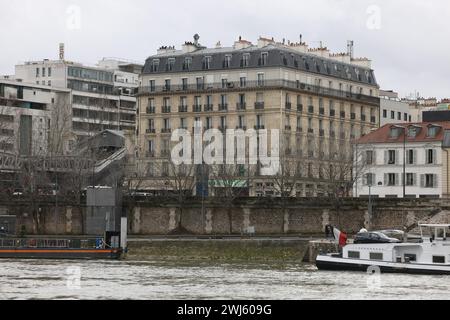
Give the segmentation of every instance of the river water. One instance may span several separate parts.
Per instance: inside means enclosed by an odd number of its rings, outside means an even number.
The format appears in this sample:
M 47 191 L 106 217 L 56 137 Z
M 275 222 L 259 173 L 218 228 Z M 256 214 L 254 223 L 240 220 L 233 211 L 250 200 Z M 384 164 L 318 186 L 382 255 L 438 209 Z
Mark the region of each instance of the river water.
M 231 263 L 227 264 L 198 261 L 183 262 L 171 261 L 153 261 L 149 262 L 129 261 L 79 261 L 23 260 L 0 260 L 0 298 L 5 299 L 147 299 L 151 300 L 196 299 L 276 299 L 396 299 L 450 299 L 450 280 L 448 276 L 426 276 L 392 275 L 385 274 L 370 276 L 364 273 L 340 272 L 319 272 L 313 265 L 297 264 L 257 263 Z

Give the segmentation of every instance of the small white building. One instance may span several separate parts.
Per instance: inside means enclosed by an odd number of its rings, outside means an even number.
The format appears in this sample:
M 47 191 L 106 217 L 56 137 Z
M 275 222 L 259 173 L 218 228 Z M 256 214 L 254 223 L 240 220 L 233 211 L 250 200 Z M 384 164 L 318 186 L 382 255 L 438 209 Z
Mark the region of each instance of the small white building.
M 416 116 L 410 111 L 412 111 L 408 103 L 401 101 L 398 96 L 398 93 L 391 91 L 380 90 L 380 127 L 381 127 L 387 124 L 398 123 L 406 123 L 410 122 L 415 121 Z
M 440 198 L 449 196 L 449 183 L 447 166 L 449 159 L 450 122 L 440 122 L 436 123 L 394 124 L 385 126 L 363 137 L 357 141 L 354 172 L 356 179 L 354 190 L 354 197 L 366 197 L 371 196 L 383 198 Z

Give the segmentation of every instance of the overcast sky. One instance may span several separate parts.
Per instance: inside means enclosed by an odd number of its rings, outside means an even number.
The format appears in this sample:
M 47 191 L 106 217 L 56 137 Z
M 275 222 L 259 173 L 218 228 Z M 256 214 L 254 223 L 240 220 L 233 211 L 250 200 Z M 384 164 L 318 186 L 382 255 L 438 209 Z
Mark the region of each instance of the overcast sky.
M 355 40 L 355 55 L 371 58 L 378 82 L 383 89 L 394 89 L 403 96 L 418 91 L 423 96 L 450 97 L 450 2 L 446 0 L 307 0 L 191 0 L 187 1 L 141 0 L 0 0 L 0 74 L 13 74 L 15 64 L 21 61 L 47 58 L 55 60 L 58 56 L 58 44 L 63 41 L 66 46 L 66 59 L 90 64 L 94 64 L 103 57 L 120 57 L 143 62 L 150 55 L 154 54 L 160 45 L 174 45 L 178 48 L 196 33 L 200 35 L 200 43 L 207 46 L 213 46 L 220 40 L 223 46 L 231 46 L 239 36 L 254 42 L 260 36 L 297 41 L 301 33 L 309 46 L 319 46 L 319 40 L 334 52 L 346 52 L 346 41 Z

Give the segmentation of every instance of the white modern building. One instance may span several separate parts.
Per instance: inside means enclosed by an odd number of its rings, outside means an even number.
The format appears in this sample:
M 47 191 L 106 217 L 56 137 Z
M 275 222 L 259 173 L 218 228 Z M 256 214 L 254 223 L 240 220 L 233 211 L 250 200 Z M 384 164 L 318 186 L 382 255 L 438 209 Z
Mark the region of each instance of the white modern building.
M 16 65 L 15 78 L 21 82 L 56 88 L 64 88 L 71 89 L 72 99 L 72 128 L 79 138 L 85 137 L 107 129 L 115 130 L 134 131 L 136 126 L 136 101 L 135 94 L 139 85 L 138 79 L 141 68 L 140 64 L 114 59 L 103 59 L 96 67 L 91 67 L 65 60 L 63 53 L 58 60 L 31 61 Z
M 416 115 L 415 113 L 411 112 L 409 104 L 400 100 L 397 93 L 393 91 L 380 90 L 380 127 L 381 127 L 387 124 L 396 123 L 400 123 L 417 122 Z
M 449 196 L 449 180 L 448 176 L 450 127 L 450 122 L 399 124 L 386 125 L 374 132 L 359 139 L 357 143 L 354 173 L 357 178 L 354 188 L 354 196 L 361 197 L 400 198 L 440 198 Z
M 0 80 L 0 153 L 18 154 L 24 156 L 42 155 L 47 154 L 51 151 L 64 154 L 70 150 L 71 146 L 75 139 L 71 132 L 71 122 L 64 123 L 64 119 L 68 119 L 71 115 L 70 104 L 70 90 L 66 89 L 57 89 L 35 84 L 27 84 L 11 80 Z

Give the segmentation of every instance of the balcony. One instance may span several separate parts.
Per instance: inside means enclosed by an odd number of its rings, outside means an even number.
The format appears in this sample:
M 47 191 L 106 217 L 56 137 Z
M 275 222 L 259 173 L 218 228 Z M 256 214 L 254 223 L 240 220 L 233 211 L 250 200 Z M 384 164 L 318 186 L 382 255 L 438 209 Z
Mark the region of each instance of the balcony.
M 202 112 L 202 106 L 200 105 L 193 105 L 193 112 L 197 113 Z
M 292 106 L 292 103 L 290 102 L 286 102 L 285 106 L 286 110 L 291 110 Z
M 178 110 L 180 113 L 184 113 L 188 112 L 188 106 L 179 106 Z
M 169 134 L 173 131 L 169 128 L 163 128 L 165 129 L 161 129 L 161 133 L 164 134 Z
M 246 103 L 237 103 L 236 105 L 236 109 L 239 110 L 246 110 Z
M 243 131 L 247 130 L 247 127 L 245 126 L 238 126 L 240 125 L 236 126 L 236 130 L 245 130 Z
M 301 112 L 299 113 L 303 112 L 303 104 L 297 104 L 297 112 Z
M 340 118 L 345 119 L 346 115 L 345 112 L 340 112 Z
M 356 114 L 355 113 L 351 113 L 350 115 L 350 119 L 353 120 L 357 119 L 356 118 Z
M 377 117 L 373 116 L 371 118 L 371 123 L 375 124 L 376 122 L 376 118 Z
M 227 111 L 228 109 L 228 104 L 219 104 L 219 111 Z
M 366 115 L 365 114 L 361 114 L 361 121 L 365 122 L 366 120 Z
M 154 107 L 147 107 L 146 109 L 146 113 L 148 114 L 152 114 L 156 113 L 156 108 Z
M 291 131 L 292 127 L 288 125 L 286 125 L 285 128 L 286 131 Z
M 302 133 L 303 132 L 303 128 L 301 127 L 297 127 L 296 130 L 297 133 Z
M 331 109 L 330 112 L 330 117 L 334 117 L 336 113 L 334 109 Z
M 340 138 L 341 140 L 345 140 L 346 138 L 346 134 L 344 133 L 340 133 Z
M 170 113 L 171 111 L 171 107 L 169 106 L 163 106 L 162 109 L 162 113 Z
M 265 103 L 263 102 L 256 102 L 255 104 L 255 108 L 256 110 L 260 110 L 264 109 L 265 105 Z
M 302 84 L 299 86 L 296 81 L 280 80 L 267 80 L 265 81 L 246 81 L 246 87 L 250 88 L 287 89 L 291 89 L 303 93 L 311 93 L 327 97 L 340 98 L 357 102 L 358 103 L 366 103 L 375 105 L 379 105 L 380 101 L 379 98 L 360 94 L 356 94 L 340 90 L 312 85 Z M 164 86 L 157 86 L 153 87 L 147 86 L 140 87 L 138 94 L 143 95 L 156 94 L 171 91 L 175 93 L 182 91 L 185 92 L 196 92 L 210 90 L 221 92 L 228 90 L 231 91 L 236 91 L 240 86 L 240 81 L 228 82 L 224 88 L 222 83 L 210 83 L 207 87 L 203 86 L 199 89 L 196 84 Z
M 330 131 L 330 136 L 331 138 L 335 138 L 336 136 L 336 135 L 335 131 Z
M 314 106 L 310 105 L 309 107 L 308 105 L 308 113 L 313 114 L 314 112 Z
M 254 128 L 256 130 L 264 130 L 265 128 L 265 126 L 263 125 L 255 125 Z
M 325 135 L 325 131 L 322 129 L 319 130 L 319 135 L 320 137 L 324 137 Z
M 308 129 L 308 134 L 314 134 L 314 129 L 310 129 L 312 128 Z
M 170 150 L 161 150 L 161 157 L 169 157 L 171 153 Z
M 150 158 L 154 158 L 155 156 L 155 151 L 147 151 L 146 153 L 146 157 Z
M 219 130 L 223 132 L 224 132 L 229 128 L 226 126 L 219 126 L 218 129 Z
M 206 104 L 204 107 L 205 112 L 210 112 L 214 111 L 214 106 L 211 104 Z
M 148 134 L 155 134 L 156 132 L 156 130 L 154 129 L 147 129 L 146 132 Z
M 325 109 L 323 108 L 319 108 L 319 115 L 324 116 L 325 114 Z

